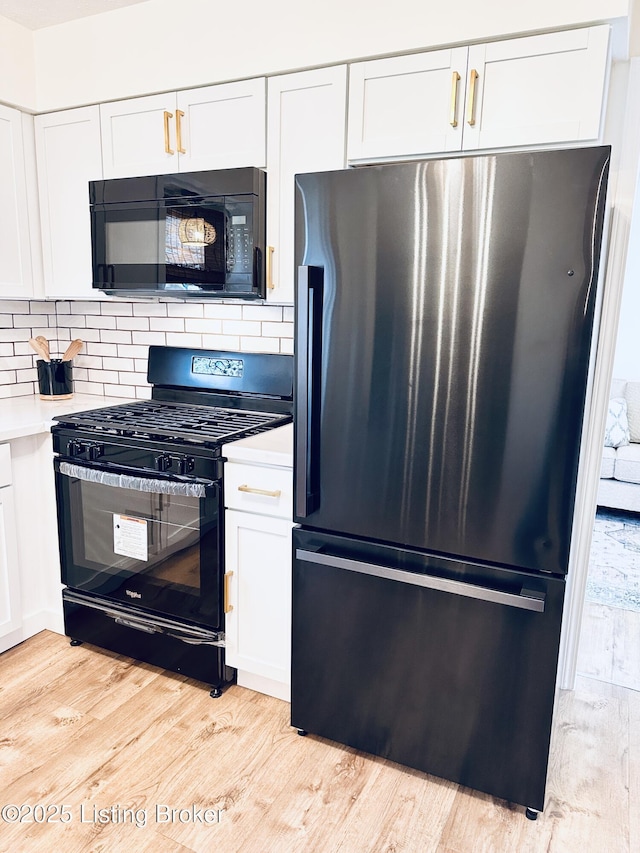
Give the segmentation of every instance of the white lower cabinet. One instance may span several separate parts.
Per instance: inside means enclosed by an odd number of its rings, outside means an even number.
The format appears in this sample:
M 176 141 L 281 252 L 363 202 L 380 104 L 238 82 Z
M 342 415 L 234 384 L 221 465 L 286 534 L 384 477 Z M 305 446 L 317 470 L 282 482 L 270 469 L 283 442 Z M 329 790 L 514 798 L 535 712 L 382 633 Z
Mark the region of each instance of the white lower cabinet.
M 238 670 L 238 684 L 288 701 L 290 696 L 291 573 L 292 485 L 292 469 L 277 466 L 225 463 L 225 558 L 226 662 Z
M 21 640 L 19 633 L 21 627 L 20 586 L 15 513 L 11 469 L 10 449 L 8 444 L 2 444 L 0 448 L 0 654 Z

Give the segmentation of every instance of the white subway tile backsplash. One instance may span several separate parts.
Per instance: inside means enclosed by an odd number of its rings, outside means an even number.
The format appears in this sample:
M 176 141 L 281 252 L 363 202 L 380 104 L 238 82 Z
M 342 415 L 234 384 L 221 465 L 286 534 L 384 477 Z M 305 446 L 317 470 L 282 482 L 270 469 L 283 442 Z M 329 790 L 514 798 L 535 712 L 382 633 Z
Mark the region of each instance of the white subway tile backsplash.
M 100 315 L 101 311 L 100 304 L 102 303 L 95 301 L 74 301 L 70 303 L 70 314 L 95 315 Z
M 185 347 L 202 347 L 202 339 L 200 335 L 183 332 L 184 333 L 178 333 L 170 332 L 166 334 L 166 342 L 168 346 Z
M 134 331 L 132 335 L 132 343 L 140 345 L 166 345 L 165 333 L 161 332 L 140 332 Z
M 47 315 L 37 314 L 38 315 L 24 314 L 13 314 L 13 324 L 15 328 L 28 328 L 36 326 L 48 328 L 48 319 Z
M 223 320 L 222 325 L 222 332 L 226 335 L 251 336 L 260 336 L 261 332 L 261 323 L 253 321 L 233 320 Z
M 210 318 L 226 320 L 240 320 L 242 317 L 242 306 L 238 305 L 233 305 L 225 303 L 213 303 L 204 306 L 204 316 Z
M 177 317 L 152 317 L 148 319 L 148 327 L 151 331 L 174 332 L 185 332 L 185 319 Z
M 122 371 L 134 371 L 134 359 L 117 357 L 106 357 L 102 359 L 102 365 L 104 369 Z
M 89 328 L 104 329 L 116 329 L 116 317 L 99 315 L 92 315 L 84 318 L 84 325 Z M 73 316 L 72 320 L 76 318 Z
M 247 351 L 269 353 L 280 353 L 280 342 L 278 338 L 254 337 L 240 337 L 240 348 L 243 352 Z
M 4 385 L 0 383 L 0 398 L 3 399 L 13 398 L 23 396 L 29 396 L 35 393 L 35 382 L 17 383 Z
M 285 338 L 293 338 L 294 328 L 293 323 L 275 323 L 267 322 L 262 324 L 262 334 L 266 336 Z
M 0 300 L 0 314 L 11 314 L 30 313 L 30 303 L 19 300 Z
M 167 307 L 166 303 L 145 303 L 133 303 L 133 316 L 139 316 L 152 317 L 167 316 Z
M 119 344 L 117 347 L 117 352 L 119 356 L 140 359 L 148 359 L 148 346 L 144 345 L 129 345 Z
M 87 345 L 86 352 L 91 355 L 112 356 L 117 356 L 118 352 L 116 344 L 91 343 Z
M 88 318 L 83 316 L 70 314 L 58 317 L 57 322 L 58 327 L 74 327 L 82 329 L 89 325 L 87 321 L 91 321 L 96 318 L 90 317 Z
M 130 344 L 132 340 L 132 331 L 116 330 L 102 330 L 100 336 L 101 341 L 107 343 L 126 344 Z
M 119 384 L 129 386 L 131 385 L 138 386 L 146 384 L 146 377 L 134 372 L 119 371 Z
M 107 396 L 129 398 L 135 399 L 137 396 L 136 391 L 136 387 L 117 384 L 110 384 L 108 383 L 103 386 L 103 393 Z
M 101 302 L 101 314 L 104 316 L 133 316 L 133 307 L 132 303 L 117 301 L 119 302 Z
M 236 336 L 217 334 L 211 335 L 202 335 L 202 345 L 204 348 L 218 350 L 234 350 L 236 351 L 240 349 L 240 339 Z
M 200 303 L 185 303 L 183 304 L 165 303 L 167 310 L 167 316 L 172 317 L 204 317 L 204 306 Z
M 142 331 L 148 331 L 150 328 L 150 321 L 148 317 L 130 316 L 132 317 L 117 317 L 116 322 L 116 328 L 119 330 Z
M 96 369 L 89 369 L 89 380 L 93 382 L 104 383 L 117 383 L 119 378 L 118 372 L 111 370 L 111 371 Z
M 206 334 L 222 334 L 222 321 L 209 318 L 205 319 L 200 318 L 198 319 L 185 319 L 185 331 L 188 332 Z
M 119 301 L 28 301 L 0 300 L 0 398 L 37 394 L 36 357 L 27 340 L 41 334 L 49 339 L 52 355 L 60 357 L 73 337 L 84 341 L 84 348 L 74 360 L 74 389 L 80 393 L 148 399 L 152 391 L 146 379 L 149 345 L 193 346 L 219 350 L 238 350 L 248 352 L 293 353 L 293 307 L 287 306 L 227 302 Z

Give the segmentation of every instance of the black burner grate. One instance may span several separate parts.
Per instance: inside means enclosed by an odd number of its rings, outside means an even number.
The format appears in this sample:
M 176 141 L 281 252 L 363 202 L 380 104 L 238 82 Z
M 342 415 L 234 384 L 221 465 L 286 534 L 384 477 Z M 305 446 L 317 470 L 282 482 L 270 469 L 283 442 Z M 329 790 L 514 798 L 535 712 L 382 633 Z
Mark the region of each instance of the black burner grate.
M 241 434 L 254 432 L 289 422 L 291 418 L 287 415 L 201 405 L 152 401 L 137 401 L 99 409 L 66 415 L 58 420 L 97 431 L 120 435 L 154 436 L 211 443 L 219 443 L 237 438 Z

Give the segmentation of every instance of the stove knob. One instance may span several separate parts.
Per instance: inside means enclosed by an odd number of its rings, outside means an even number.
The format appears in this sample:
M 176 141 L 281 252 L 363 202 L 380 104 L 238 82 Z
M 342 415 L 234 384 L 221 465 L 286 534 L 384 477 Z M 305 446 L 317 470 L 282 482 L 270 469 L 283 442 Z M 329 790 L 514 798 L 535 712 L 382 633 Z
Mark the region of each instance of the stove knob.
M 183 475 L 189 473 L 194 470 L 195 466 L 195 461 L 192 457 L 186 456 L 184 457 L 180 457 L 178 462 L 179 464 L 179 473 Z
M 88 447 L 89 453 L 89 460 L 95 461 L 104 455 L 104 444 L 93 444 Z
M 166 471 L 170 469 L 172 464 L 172 457 L 168 454 L 164 453 L 154 458 L 155 466 L 156 470 L 162 472 Z
M 70 439 L 67 444 L 67 455 L 70 457 L 76 457 L 80 455 L 84 450 L 83 445 L 79 441 L 75 439 Z

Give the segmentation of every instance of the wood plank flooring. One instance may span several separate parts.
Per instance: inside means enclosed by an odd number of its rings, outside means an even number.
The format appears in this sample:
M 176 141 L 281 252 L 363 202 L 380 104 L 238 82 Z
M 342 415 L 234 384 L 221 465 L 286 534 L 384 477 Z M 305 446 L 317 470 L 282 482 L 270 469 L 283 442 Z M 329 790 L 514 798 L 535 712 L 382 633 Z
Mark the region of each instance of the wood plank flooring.
M 33 821 L 44 816 L 32 810 L 29 822 L 11 823 L 13 810 L 0 811 L 0 852 L 5 853 L 100 853 L 152 853 L 298 853 L 537 853 L 544 850 L 553 853 L 622 853 L 640 850 L 640 693 L 580 676 L 575 691 L 559 693 L 554 729 L 546 808 L 536 822 L 527 821 L 521 808 L 312 736 L 302 738 L 290 727 L 287 703 L 233 685 L 216 701 L 202 684 L 87 646 L 70 648 L 67 638 L 45 631 L 0 656 L 0 806 L 50 806 L 49 822 Z M 65 804 L 67 823 L 52 810 Z
M 577 671 L 581 675 L 640 691 L 640 613 L 621 608 L 585 601 L 577 664 Z

